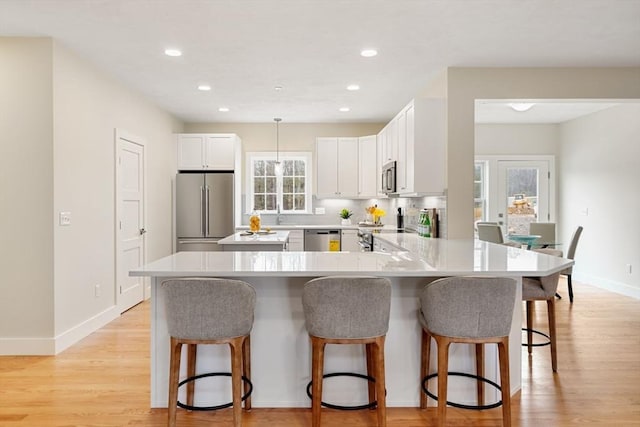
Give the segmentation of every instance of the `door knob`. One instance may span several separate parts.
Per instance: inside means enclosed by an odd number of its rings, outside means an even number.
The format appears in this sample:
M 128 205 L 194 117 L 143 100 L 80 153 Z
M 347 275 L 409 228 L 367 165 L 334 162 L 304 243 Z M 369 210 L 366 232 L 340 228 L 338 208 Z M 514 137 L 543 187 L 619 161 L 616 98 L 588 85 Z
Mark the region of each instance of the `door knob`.
M 139 230 L 139 234 L 142 235 L 146 233 L 148 231 L 144 228 L 142 228 Z

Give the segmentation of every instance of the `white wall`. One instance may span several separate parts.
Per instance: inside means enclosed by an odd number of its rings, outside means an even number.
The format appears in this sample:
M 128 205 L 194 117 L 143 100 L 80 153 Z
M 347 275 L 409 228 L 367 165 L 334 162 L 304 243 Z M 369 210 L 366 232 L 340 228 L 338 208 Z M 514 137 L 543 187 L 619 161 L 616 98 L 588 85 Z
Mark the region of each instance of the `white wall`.
M 0 269 L 2 276 L 0 280 L 0 339 L 8 339 L 3 347 L 9 352 L 17 346 L 21 345 L 22 337 L 40 338 L 53 336 L 53 245 L 52 212 L 53 193 L 52 130 L 52 67 L 51 40 L 42 38 L 27 39 L 19 38 L 0 38 L 0 242 Z
M 173 133 L 182 131 L 182 123 L 112 79 L 99 73 L 67 49 L 49 39 L 0 39 L 0 90 L 2 94 L 0 127 L 3 137 L 1 161 L 3 209 L 2 235 L 9 239 L 0 248 L 4 277 L 0 285 L 3 297 L 0 301 L 0 354 L 51 354 L 62 350 L 119 314 L 115 308 L 115 223 L 114 130 L 119 128 L 146 139 L 147 173 L 147 247 L 148 261 L 171 253 L 171 181 L 175 167 L 175 144 Z M 59 211 L 71 211 L 72 225 L 65 227 L 57 226 Z M 94 297 L 94 284 L 102 285 L 102 296 Z
M 475 124 L 475 155 L 556 155 L 557 151 L 559 132 L 558 125 L 554 124 Z
M 640 298 L 640 223 L 637 216 L 640 211 L 640 194 L 638 187 L 640 180 L 640 104 L 628 104 L 605 110 L 560 125 L 561 140 L 559 160 L 560 182 L 560 236 L 562 241 L 568 242 L 574 229 L 579 225 L 585 227 L 577 251 L 574 275 L 577 279 L 609 288 L 613 290 Z M 632 264 L 632 274 L 627 273 L 626 264 Z M 579 299 L 579 289 L 575 296 Z
M 115 198 L 115 169 L 114 128 L 120 128 L 146 140 L 146 183 L 148 232 L 146 236 L 148 261 L 171 254 L 171 182 L 175 156 L 175 142 L 172 133 L 181 131 L 182 124 L 148 101 L 105 76 L 61 45 L 55 43 L 54 54 L 54 183 L 55 200 L 53 212 L 71 211 L 73 223 L 70 227 L 55 226 L 55 330 L 58 335 L 114 306 L 115 302 L 114 246 L 115 224 L 114 202 Z M 94 296 L 94 284 L 100 284 L 103 291 L 99 298 Z

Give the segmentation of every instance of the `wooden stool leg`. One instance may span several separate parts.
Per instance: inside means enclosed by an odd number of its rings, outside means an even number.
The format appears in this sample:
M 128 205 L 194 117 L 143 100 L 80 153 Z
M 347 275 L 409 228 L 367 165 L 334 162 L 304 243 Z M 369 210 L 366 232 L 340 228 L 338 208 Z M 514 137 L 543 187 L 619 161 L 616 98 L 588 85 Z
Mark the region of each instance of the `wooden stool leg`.
M 484 377 L 484 344 L 475 344 L 476 360 L 476 375 L 479 377 Z M 477 403 L 479 406 L 484 405 L 484 382 L 479 379 L 477 381 Z
M 498 343 L 501 387 L 502 403 L 503 425 L 505 427 L 510 427 L 511 425 L 510 387 L 509 360 L 509 341 L 508 337 L 504 337 L 502 341 Z
M 192 377 L 196 375 L 197 344 L 187 344 L 187 377 Z M 191 381 L 187 383 L 187 405 L 193 406 L 194 402 L 195 381 Z
M 420 381 L 420 385 L 429 372 L 430 355 L 431 343 L 431 336 L 422 328 L 421 349 L 421 360 Z M 427 409 L 427 396 L 420 386 L 420 409 Z
M 377 379 L 375 371 L 375 366 L 373 354 L 373 344 L 368 342 L 365 346 L 366 353 L 367 375 L 370 377 Z M 369 402 L 372 402 L 376 400 L 376 388 L 375 383 L 367 380 L 368 386 L 368 390 Z M 373 406 L 371 409 L 372 410 L 376 409 Z
M 549 332 L 551 352 L 552 368 L 553 372 L 557 372 L 557 359 L 556 336 L 556 332 L 555 309 L 555 300 L 552 298 L 547 300 L 548 321 L 549 327 Z
M 376 337 L 375 343 L 373 344 L 375 365 L 375 373 L 376 383 L 375 381 L 377 404 L 377 413 L 378 427 L 386 427 L 386 386 L 384 354 L 384 350 L 385 336 Z
M 247 379 L 251 380 L 251 363 L 250 340 L 250 335 L 247 335 L 243 343 L 242 352 L 243 370 L 243 374 Z M 244 410 L 251 410 L 251 395 L 244 402 Z M 243 394 L 247 394 L 249 386 L 243 380 Z
M 242 350 L 244 337 L 240 337 L 230 340 L 229 344 L 231 351 L 231 363 L 232 385 L 233 407 L 233 423 L 234 427 L 241 427 L 242 423 L 241 419 L 242 413 L 242 378 L 241 380 L 243 366 L 242 363 Z
M 177 396 L 178 394 L 178 383 L 181 357 L 182 343 L 178 342 L 175 338 L 171 337 L 170 342 L 171 351 L 170 356 L 169 390 L 168 403 L 168 427 L 176 427 Z
M 312 348 L 312 427 L 320 427 L 321 417 L 321 408 L 322 390 L 323 374 L 324 352 L 326 342 L 321 338 L 311 336 Z
M 533 326 L 533 301 L 526 301 L 526 318 L 527 336 L 528 354 L 530 355 L 532 354 L 533 334 L 532 330 Z
M 448 372 L 448 358 L 449 348 L 451 341 L 446 337 L 436 337 L 438 349 L 438 426 L 444 427 L 446 423 L 447 394 Z

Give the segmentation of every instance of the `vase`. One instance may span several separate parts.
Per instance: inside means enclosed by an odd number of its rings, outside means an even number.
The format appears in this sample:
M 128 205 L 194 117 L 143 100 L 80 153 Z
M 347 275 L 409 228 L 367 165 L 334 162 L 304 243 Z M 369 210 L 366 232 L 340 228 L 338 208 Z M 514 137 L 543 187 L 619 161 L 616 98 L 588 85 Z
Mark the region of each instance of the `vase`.
M 342 225 L 351 225 L 351 219 L 347 218 L 348 219 L 342 219 L 341 222 Z

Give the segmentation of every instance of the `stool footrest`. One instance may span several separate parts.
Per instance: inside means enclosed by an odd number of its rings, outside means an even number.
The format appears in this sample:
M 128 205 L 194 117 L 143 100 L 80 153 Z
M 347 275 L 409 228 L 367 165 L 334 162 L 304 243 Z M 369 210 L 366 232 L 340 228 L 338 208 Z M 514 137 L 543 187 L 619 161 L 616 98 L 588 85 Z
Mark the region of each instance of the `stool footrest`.
M 502 405 L 502 400 L 495 403 L 487 405 L 467 405 L 449 401 L 445 402 L 450 406 L 463 409 L 479 410 L 483 410 L 496 408 Z M 474 379 L 482 381 L 494 387 L 501 392 L 501 386 L 498 384 L 484 377 L 466 373 L 449 371 L 447 375 L 456 376 L 460 376 Z M 429 391 L 427 387 L 428 381 L 433 378 L 437 378 L 438 374 L 434 373 L 424 377 L 421 384 L 423 392 L 433 399 L 437 401 L 438 397 Z
M 214 406 L 195 406 L 184 404 L 178 400 L 176 405 L 181 408 L 193 411 L 210 411 L 233 407 L 233 402 L 223 404 Z M 177 385 L 179 387 L 192 381 L 207 377 L 224 376 L 231 377 L 232 373 L 222 372 L 217 372 L 213 373 L 209 373 L 201 374 L 186 378 Z M 253 390 L 253 383 L 246 377 L 242 375 L 242 381 L 249 386 L 248 391 L 243 395 L 241 400 L 244 401 L 250 396 Z
M 377 401 L 374 401 L 367 404 L 351 406 L 346 406 L 331 404 L 332 403 L 321 402 L 322 406 L 332 409 L 343 410 L 352 410 L 371 409 L 377 407 Z M 328 378 L 340 376 L 346 376 L 360 378 L 375 383 L 375 378 L 367 375 L 355 373 L 347 372 L 337 372 L 323 375 L 323 379 Z M 312 399 L 312 394 L 311 392 L 313 381 L 310 381 L 307 386 L 307 396 Z
M 532 347 L 536 347 L 547 346 L 551 344 L 551 340 L 550 336 L 540 331 L 533 329 L 529 330 L 535 334 L 545 337 L 548 341 L 541 343 L 532 343 L 531 345 Z M 526 343 L 522 343 L 522 346 L 526 347 L 530 344 Z M 527 331 L 528 333 L 529 329 L 527 328 L 522 328 L 522 331 Z

